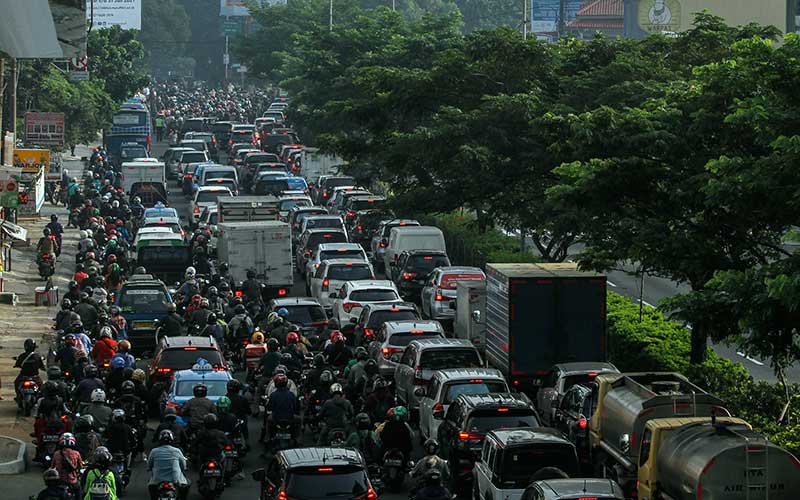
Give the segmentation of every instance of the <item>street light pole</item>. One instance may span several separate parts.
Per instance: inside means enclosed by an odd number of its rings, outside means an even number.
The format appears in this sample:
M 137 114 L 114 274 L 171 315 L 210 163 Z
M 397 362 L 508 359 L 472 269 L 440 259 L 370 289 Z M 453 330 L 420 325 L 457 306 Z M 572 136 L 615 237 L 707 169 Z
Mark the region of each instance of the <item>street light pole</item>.
M 329 31 L 332 31 L 333 27 L 333 0 L 330 0 L 329 11 Z
M 396 0 L 392 0 L 392 11 L 395 11 L 396 9 Z
M 527 9 L 527 2 L 530 0 L 523 0 L 523 24 L 522 22 L 523 28 L 523 39 L 527 41 L 527 21 L 528 23 L 527 16 L 528 18 Z

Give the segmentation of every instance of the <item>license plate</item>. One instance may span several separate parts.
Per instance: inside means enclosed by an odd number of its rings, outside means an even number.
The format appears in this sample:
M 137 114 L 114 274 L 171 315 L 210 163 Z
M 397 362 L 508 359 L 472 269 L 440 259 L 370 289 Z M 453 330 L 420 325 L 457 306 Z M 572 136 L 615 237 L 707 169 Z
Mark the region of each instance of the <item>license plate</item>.
M 385 460 L 384 464 L 387 466 L 401 466 L 402 464 L 402 460 L 390 459 L 389 460 Z
M 120 473 L 124 471 L 124 465 L 122 464 L 117 464 L 115 467 L 116 471 Z
M 58 435 L 44 435 L 43 437 L 43 441 L 50 442 L 56 442 L 58 441 L 60 436 Z
M 136 329 L 151 329 L 155 327 L 155 323 L 151 321 L 134 321 L 132 326 Z
M 291 439 L 291 434 L 287 433 L 280 433 L 276 434 L 276 436 L 277 439 L 286 440 Z
M 222 471 L 218 469 L 206 469 L 203 473 L 204 478 L 205 477 L 220 477 L 222 473 Z
M 230 450 L 228 451 L 224 451 L 224 456 L 227 457 L 236 457 L 238 456 L 238 452 L 234 450 Z

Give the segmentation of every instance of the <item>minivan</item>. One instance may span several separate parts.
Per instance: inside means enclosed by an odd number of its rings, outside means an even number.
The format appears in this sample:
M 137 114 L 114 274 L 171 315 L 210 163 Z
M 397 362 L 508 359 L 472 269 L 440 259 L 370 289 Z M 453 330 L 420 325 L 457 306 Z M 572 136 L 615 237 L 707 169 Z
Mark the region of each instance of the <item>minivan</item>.
M 440 229 L 432 226 L 404 226 L 402 227 L 395 227 L 391 229 L 386 249 L 384 255 L 384 261 L 385 269 L 390 269 L 392 263 L 397 261 L 397 259 L 402 252 L 408 250 L 438 250 L 446 253 L 446 246 L 443 233 Z

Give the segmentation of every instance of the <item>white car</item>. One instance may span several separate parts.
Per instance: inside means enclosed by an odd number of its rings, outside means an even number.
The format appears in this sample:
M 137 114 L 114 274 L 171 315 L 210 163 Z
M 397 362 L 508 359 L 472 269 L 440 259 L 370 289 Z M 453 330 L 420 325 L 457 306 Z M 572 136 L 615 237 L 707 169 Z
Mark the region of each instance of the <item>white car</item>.
M 491 368 L 449 368 L 434 372 L 433 377 L 427 388 L 422 388 L 425 394 L 419 398 L 419 428 L 423 438 L 437 438 L 439 425 L 442 420 L 433 417 L 445 415 L 450 404 L 461 394 L 478 394 L 498 392 L 510 392 L 506 381 L 502 374 L 499 370 Z
M 202 210 L 208 206 L 216 206 L 218 197 L 231 197 L 234 195 L 228 187 L 204 186 L 200 186 L 195 193 L 193 198 L 189 205 L 189 212 L 187 218 L 191 224 L 195 224 L 199 221 Z
M 349 324 L 351 319 L 357 319 L 364 305 L 368 303 L 403 303 L 393 282 L 386 280 L 374 280 L 372 281 L 354 281 L 346 282 L 338 292 L 328 295 L 332 300 L 332 314 L 338 321 L 340 325 Z
M 328 215 L 313 215 L 304 217 L 299 226 L 299 235 L 307 229 L 316 229 L 320 228 L 329 229 L 339 229 L 347 234 L 342 218 L 340 216 Z
M 372 266 L 364 260 L 338 259 L 324 260 L 314 274 L 309 273 L 309 281 L 310 295 L 318 300 L 326 310 L 330 310 L 332 305 L 331 292 L 340 289 L 347 281 L 374 280 L 375 276 Z
M 331 259 L 341 259 L 341 258 L 353 260 L 357 259 L 367 261 L 367 257 L 365 251 L 360 245 L 353 243 L 322 243 L 317 246 L 306 264 L 305 272 L 306 280 L 306 288 L 310 291 L 310 277 L 314 275 L 319 267 L 321 262 Z M 331 292 L 338 290 L 338 288 L 332 288 Z
M 285 222 L 288 220 L 289 213 L 294 206 L 312 206 L 313 203 L 310 197 L 304 194 L 295 194 L 293 195 L 284 195 L 279 197 L 279 219 Z

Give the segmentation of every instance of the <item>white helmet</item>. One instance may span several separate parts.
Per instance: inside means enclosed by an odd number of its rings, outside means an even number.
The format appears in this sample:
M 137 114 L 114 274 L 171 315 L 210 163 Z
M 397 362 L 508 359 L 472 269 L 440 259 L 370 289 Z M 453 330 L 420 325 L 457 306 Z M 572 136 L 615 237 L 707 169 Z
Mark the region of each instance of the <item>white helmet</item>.
M 187 268 L 185 272 L 185 278 L 194 278 L 196 274 L 196 269 L 193 267 L 191 266 Z
M 112 203 L 112 207 L 114 208 L 118 208 L 120 205 L 119 201 L 118 200 L 114 200 Z
M 87 232 L 84 230 L 80 230 L 79 233 L 79 237 L 80 239 L 84 239 L 87 238 Z
M 331 394 L 335 394 L 337 393 L 341 394 L 343 393 L 343 389 L 342 385 L 338 383 L 335 383 L 330 386 L 330 392 Z
M 93 402 L 105 403 L 106 399 L 106 395 L 104 391 L 104 390 L 98 388 L 93 390 L 90 397 L 92 403 Z

